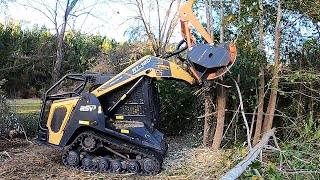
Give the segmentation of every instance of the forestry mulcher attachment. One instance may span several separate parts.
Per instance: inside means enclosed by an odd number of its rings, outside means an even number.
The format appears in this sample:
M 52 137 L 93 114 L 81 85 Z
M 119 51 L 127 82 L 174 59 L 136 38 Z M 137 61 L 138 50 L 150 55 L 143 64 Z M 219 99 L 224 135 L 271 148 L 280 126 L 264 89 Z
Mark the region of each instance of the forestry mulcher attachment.
M 45 93 L 39 121 L 37 143 L 47 145 L 62 150 L 62 161 L 65 166 L 84 170 L 117 173 L 133 173 L 143 175 L 154 175 L 160 172 L 164 156 L 167 150 L 167 146 L 164 135 L 155 128 L 155 124 L 159 121 L 159 99 L 155 80 L 166 80 L 171 79 L 184 81 L 192 85 L 201 85 L 205 81 L 214 79 L 227 72 L 234 62 L 236 57 L 236 47 L 231 44 L 222 44 L 214 45 L 211 38 L 194 15 L 191 8 L 194 0 L 186 3 L 180 10 L 180 17 L 184 39 L 177 45 L 177 50 L 158 57 L 152 56 L 146 56 L 136 62 L 116 75 L 95 73 L 73 74 L 66 75 L 55 84 Z M 190 22 L 208 43 L 205 44 L 195 44 L 190 32 Z M 71 90 L 60 94 L 56 89 L 63 84 L 78 84 Z M 186 64 L 188 68 L 184 69 L 180 67 L 174 62 L 166 60 L 175 55 Z M 186 58 L 181 58 L 180 52 L 187 51 Z

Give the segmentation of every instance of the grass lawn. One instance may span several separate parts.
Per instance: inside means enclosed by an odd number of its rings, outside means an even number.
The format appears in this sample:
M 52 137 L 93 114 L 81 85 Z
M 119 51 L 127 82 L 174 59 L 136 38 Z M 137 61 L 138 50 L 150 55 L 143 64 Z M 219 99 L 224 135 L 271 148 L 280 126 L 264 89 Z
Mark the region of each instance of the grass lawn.
M 10 103 L 17 113 L 22 114 L 26 114 L 40 112 L 41 104 L 41 99 L 8 99 L 9 103 Z

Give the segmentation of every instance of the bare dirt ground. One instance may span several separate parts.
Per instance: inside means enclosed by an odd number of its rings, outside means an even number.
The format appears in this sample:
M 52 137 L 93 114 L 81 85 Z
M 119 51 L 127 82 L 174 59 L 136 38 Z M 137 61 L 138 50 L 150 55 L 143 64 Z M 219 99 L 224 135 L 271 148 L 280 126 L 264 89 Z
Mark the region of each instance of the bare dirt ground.
M 169 148 L 168 153 L 164 161 L 162 172 L 156 176 L 148 177 L 142 177 L 134 175 L 116 175 L 107 173 L 85 172 L 78 170 L 64 167 L 61 161 L 61 154 L 59 151 L 43 146 L 39 146 L 31 142 L 29 142 L 19 139 L 10 140 L 6 139 L 0 139 L 0 179 L 216 179 L 229 169 L 228 163 L 225 159 L 227 152 L 219 151 L 214 152 L 205 148 L 194 147 L 198 145 L 187 138 L 179 138 L 175 137 L 168 140 Z

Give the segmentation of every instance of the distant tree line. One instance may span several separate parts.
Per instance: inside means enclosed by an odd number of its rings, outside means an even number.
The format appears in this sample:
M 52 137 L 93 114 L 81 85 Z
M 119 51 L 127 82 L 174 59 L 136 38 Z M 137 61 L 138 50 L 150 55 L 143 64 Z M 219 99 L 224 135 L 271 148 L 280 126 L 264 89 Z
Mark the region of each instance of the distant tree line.
M 10 21 L 0 25 L 0 79 L 6 79 L 6 84 L 2 87 L 9 98 L 25 98 L 40 97 L 44 90 L 50 86 L 51 82 L 54 62 L 56 53 L 55 49 L 55 34 L 53 34 L 45 27 L 41 27 L 35 26 L 31 29 L 22 29 L 19 23 Z M 114 73 L 126 65 L 127 60 L 141 58 L 143 51 L 137 50 L 138 46 L 128 43 L 118 43 L 113 40 L 109 40 L 100 35 L 88 35 L 72 30 L 66 33 L 64 44 L 64 61 L 61 74 L 72 73 L 81 73 L 91 69 L 95 71 L 95 66 L 97 66 L 96 70 L 101 71 L 105 71 L 105 69 L 98 70 L 104 62 L 106 66 L 114 67 L 107 72 Z M 125 62 L 121 67 L 121 61 Z M 134 51 L 137 51 L 135 58 Z

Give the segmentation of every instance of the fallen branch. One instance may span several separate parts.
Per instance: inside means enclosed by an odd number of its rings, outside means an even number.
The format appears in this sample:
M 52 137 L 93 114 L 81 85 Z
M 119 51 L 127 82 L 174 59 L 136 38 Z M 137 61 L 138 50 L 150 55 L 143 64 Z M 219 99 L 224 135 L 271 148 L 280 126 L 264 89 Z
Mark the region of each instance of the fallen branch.
M 12 158 L 7 151 L 2 151 L 1 153 L 0 151 L 0 155 L 5 155 L 11 159 L 12 159 Z
M 236 86 L 236 90 L 237 88 L 240 103 L 241 111 L 242 116 L 246 127 L 247 135 L 247 141 L 250 151 L 252 148 L 252 147 L 250 139 L 251 138 L 250 131 L 249 127 L 248 122 L 245 115 L 243 103 L 242 96 L 238 83 L 233 79 L 232 79 L 234 82 Z
M 1 176 L 7 172 L 8 171 L 3 171 L 5 172 L 0 173 L 0 177 Z
M 227 134 L 228 130 L 233 122 L 234 120 L 234 118 L 235 120 L 239 112 L 240 106 L 241 105 L 239 105 L 236 112 L 234 114 L 229 124 L 226 129 L 222 139 L 224 139 L 226 134 Z
M 262 176 L 261 175 L 257 169 L 253 169 L 253 170 L 256 175 L 256 176 L 261 178 Z
M 25 140 L 29 143 L 31 143 L 28 138 L 25 130 L 22 124 L 19 122 L 20 127 L 21 126 L 23 134 L 24 134 Z
M 205 115 L 198 116 L 197 119 L 202 119 L 200 118 L 208 117 L 212 116 L 216 114 L 216 112 L 215 112 L 213 113 L 212 113 Z
M 267 145 L 270 138 L 270 137 L 274 135 L 275 131 L 275 129 L 272 129 L 265 133 L 259 143 L 255 146 L 252 149 L 249 153 L 245 158 L 244 160 L 243 160 L 233 168 L 220 178 L 220 180 L 232 180 L 236 179 L 241 176 L 241 175 L 247 168 L 257 157 L 260 153 L 263 148 Z

